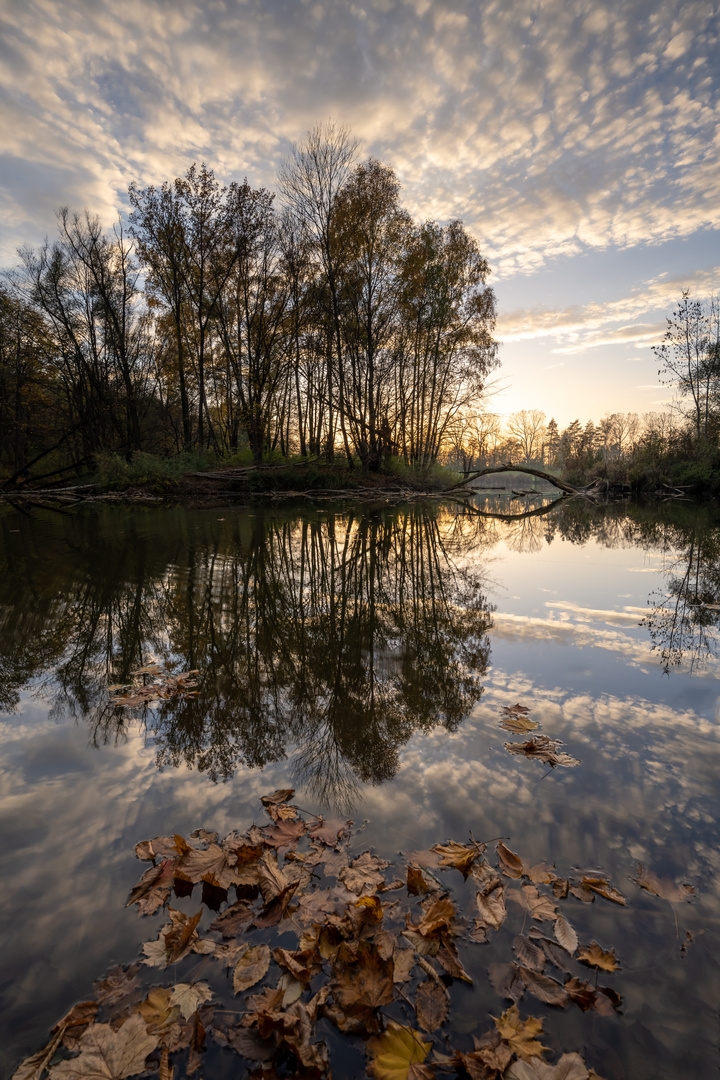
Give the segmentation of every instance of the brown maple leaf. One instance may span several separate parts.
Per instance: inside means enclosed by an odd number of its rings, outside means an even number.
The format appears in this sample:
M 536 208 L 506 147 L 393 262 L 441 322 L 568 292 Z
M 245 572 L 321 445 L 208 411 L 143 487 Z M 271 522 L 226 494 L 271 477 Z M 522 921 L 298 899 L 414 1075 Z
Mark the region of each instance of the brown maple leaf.
M 333 966 L 330 985 L 334 1000 L 346 1014 L 357 1009 L 376 1008 L 390 1003 L 394 999 L 393 983 L 394 959 L 383 960 L 374 944 L 363 940 L 358 943 L 354 957 L 346 953 L 347 960 L 337 960 Z
M 117 1032 L 108 1024 L 94 1024 L 87 1029 L 78 1044 L 79 1056 L 56 1064 L 52 1069 L 53 1080 L 121 1080 L 145 1071 L 145 1059 L 158 1045 L 158 1037 L 147 1032 L 145 1022 L 139 1014 L 133 1014 Z
M 543 1020 L 531 1017 L 521 1021 L 518 1006 L 514 1004 L 498 1018 L 493 1017 L 496 1026 L 501 1038 L 517 1056 L 527 1060 L 533 1057 L 540 1057 L 548 1048 L 543 1046 L 537 1039 L 542 1034 Z
M 593 941 L 588 947 L 580 947 L 578 954 L 578 959 L 585 964 L 598 968 L 605 971 L 612 972 L 616 970 L 618 966 L 618 962 L 613 950 L 604 951 L 597 942 Z
M 338 874 L 338 880 L 342 882 L 349 891 L 357 894 L 374 892 L 384 880 L 383 871 L 389 866 L 388 862 L 377 857 L 366 851 L 360 855 L 347 867 Z

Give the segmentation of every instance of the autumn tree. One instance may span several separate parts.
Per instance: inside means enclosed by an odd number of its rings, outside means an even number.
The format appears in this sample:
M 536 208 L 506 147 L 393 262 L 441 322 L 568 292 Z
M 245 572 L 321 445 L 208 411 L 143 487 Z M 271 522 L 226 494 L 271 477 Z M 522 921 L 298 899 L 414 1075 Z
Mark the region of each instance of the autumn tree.
M 398 441 L 406 460 L 423 466 L 436 459 L 450 424 L 462 409 L 481 399 L 489 372 L 497 365 L 497 342 L 492 338 L 496 313 L 494 292 L 487 283 L 490 270 L 475 240 L 467 234 L 461 222 L 454 221 L 445 226 L 430 221 L 415 227 L 409 237 L 400 269 L 402 284 L 396 386 L 398 417 Z
M 340 283 L 338 292 L 345 360 L 338 371 L 343 406 L 353 448 L 359 456 L 364 469 L 378 470 L 392 443 L 391 415 L 395 427 L 394 368 L 396 358 L 393 346 L 399 311 L 399 289 L 398 272 L 406 239 L 413 225 L 410 216 L 399 204 L 399 183 L 392 169 L 372 159 L 358 165 L 338 196 L 335 219 L 339 250 L 343 252 Z

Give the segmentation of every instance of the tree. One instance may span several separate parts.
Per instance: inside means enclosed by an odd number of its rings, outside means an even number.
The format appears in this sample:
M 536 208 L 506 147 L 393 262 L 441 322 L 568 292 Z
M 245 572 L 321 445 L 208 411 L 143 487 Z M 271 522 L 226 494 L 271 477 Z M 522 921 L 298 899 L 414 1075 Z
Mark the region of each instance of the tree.
M 678 407 L 691 424 L 696 438 L 707 440 L 717 422 L 718 397 L 720 393 L 720 301 L 716 298 L 705 300 L 692 300 L 688 291 L 684 291 L 677 308 L 667 320 L 667 329 L 662 344 L 652 350 L 661 364 L 658 375 L 665 383 L 675 386 L 679 394 L 688 404 Z
M 547 463 L 551 464 L 555 462 L 558 453 L 560 437 L 557 423 L 553 417 L 547 424 L 546 433 L 545 452 L 544 459 Z
M 537 409 L 523 410 L 511 414 L 506 423 L 507 432 L 517 443 L 522 460 L 527 463 L 541 459 L 543 442 L 546 428 L 546 417 L 544 412 Z
M 333 458 L 335 434 L 334 396 L 336 392 L 337 374 L 343 367 L 343 355 L 338 290 L 338 264 L 342 254 L 338 247 L 339 232 L 334 228 L 337 198 L 349 177 L 357 149 L 357 141 L 351 138 L 348 128 L 328 122 L 312 129 L 301 143 L 293 145 L 290 156 L 280 170 L 279 179 L 280 192 L 287 205 L 304 225 L 313 242 L 327 287 L 331 304 L 335 351 L 327 350 L 327 402 L 328 420 L 326 453 L 329 459 Z M 340 380 L 338 387 L 340 422 L 348 462 L 352 463 L 344 415 L 343 384 Z
M 237 397 L 239 419 L 246 432 L 255 463 L 260 463 L 267 446 L 271 421 L 281 383 L 287 373 L 287 360 L 292 341 L 286 325 L 290 303 L 289 281 L 285 272 L 283 247 L 273 209 L 273 195 L 265 189 L 253 190 L 245 179 L 242 185 L 232 184 L 228 192 L 227 207 L 233 234 L 224 260 L 215 260 L 211 271 L 220 278 L 212 282 L 211 291 L 218 296 L 213 309 L 228 368 Z
M 392 169 L 372 159 L 357 166 L 338 196 L 335 217 L 335 230 L 338 235 L 337 248 L 343 252 L 338 293 L 344 344 L 344 363 L 338 373 L 346 419 L 353 445 L 365 470 L 378 470 L 391 444 L 391 414 L 394 410 L 394 354 L 393 343 L 399 307 L 398 271 L 404 246 L 412 226 L 410 215 L 399 205 L 399 183 Z
M 496 314 L 494 291 L 486 284 L 490 269 L 475 240 L 467 234 L 461 222 L 455 220 L 444 227 L 429 221 L 411 231 L 400 269 L 402 284 L 399 333 L 397 338 L 396 385 L 398 416 L 398 441 L 406 460 L 425 466 L 436 459 L 450 424 L 462 410 L 480 401 L 488 374 L 497 363 L 497 342 L 492 338 Z
M 143 389 L 148 356 L 144 317 L 140 309 L 139 270 L 133 259 L 132 249 L 119 225 L 110 236 L 104 234 L 97 220 L 86 213 L 82 218 L 62 208 L 58 215 L 60 238 L 51 246 L 47 241 L 38 251 L 26 247 L 20 252 L 25 268 L 19 285 L 26 299 L 43 317 L 56 378 L 81 441 L 78 457 L 82 458 L 103 450 L 138 450 L 141 442 L 137 400 Z

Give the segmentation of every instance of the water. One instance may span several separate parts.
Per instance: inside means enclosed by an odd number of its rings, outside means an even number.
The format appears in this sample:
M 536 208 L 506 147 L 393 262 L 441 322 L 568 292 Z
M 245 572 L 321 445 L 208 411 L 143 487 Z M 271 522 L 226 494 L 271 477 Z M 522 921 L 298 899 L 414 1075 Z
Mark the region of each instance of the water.
M 710 508 L 561 505 L 514 522 L 486 516 L 504 507 L 479 496 L 466 511 L 454 504 L 365 509 L 107 511 L 68 515 L 4 510 L 0 516 L 0 700 L 3 748 L 0 787 L 3 958 L 0 988 L 0 1077 L 45 1042 L 49 1028 L 114 963 L 129 963 L 161 924 L 123 906 L 142 869 L 132 851 L 138 839 L 203 827 L 224 833 L 262 818 L 257 797 L 277 787 L 294 786 L 298 805 L 369 820 L 358 842 L 389 858 L 447 839 L 502 837 L 530 862 L 557 862 L 558 872 L 601 867 L 629 899 L 625 909 L 602 900 L 563 907 L 582 939 L 614 948 L 623 966 L 608 980 L 623 998 L 622 1013 L 610 1017 L 550 1008 L 525 995 L 520 1012 L 545 1017 L 545 1042 L 559 1052 L 577 1050 L 608 1080 L 715 1075 L 717 1064 L 720 823 L 718 709 L 718 632 L 720 593 L 720 521 Z M 108 704 L 108 685 L 128 683 L 131 671 L 150 660 L 177 671 L 199 668 L 199 697 L 146 710 L 119 710 Z M 520 701 L 581 765 L 555 771 L 506 751 L 503 743 L 523 739 L 500 729 L 501 707 Z M 501 956 L 499 938 L 472 951 L 476 990 L 452 986 L 453 1023 L 464 1032 L 506 1007 L 487 984 L 486 967 Z M 634 885 L 638 861 L 660 876 L 695 885 L 694 901 L 673 906 Z

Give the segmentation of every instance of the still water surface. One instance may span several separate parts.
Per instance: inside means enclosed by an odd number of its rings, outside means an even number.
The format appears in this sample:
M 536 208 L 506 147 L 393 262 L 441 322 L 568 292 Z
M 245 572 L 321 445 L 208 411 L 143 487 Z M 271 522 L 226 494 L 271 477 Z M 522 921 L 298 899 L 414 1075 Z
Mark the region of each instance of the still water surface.
M 626 909 L 604 902 L 562 908 L 584 940 L 615 948 L 623 966 L 612 982 L 625 1001 L 620 1016 L 555 1010 L 526 997 L 520 1011 L 545 1016 L 546 1042 L 558 1051 L 579 1050 L 606 1080 L 712 1076 L 717 1070 L 720 920 L 720 745 L 719 728 L 720 519 L 710 508 L 563 505 L 517 522 L 482 516 L 499 508 L 479 497 L 469 509 L 434 504 L 382 509 L 110 511 L 75 515 L 0 513 L 0 836 L 2 951 L 0 986 L 0 1077 L 10 1076 L 21 1057 L 41 1047 L 52 1024 L 114 963 L 129 963 L 161 919 L 141 920 L 123 903 L 143 868 L 132 853 L 138 839 L 202 827 L 224 834 L 260 819 L 258 795 L 292 785 L 300 807 L 369 821 L 358 842 L 387 858 L 447 839 L 502 837 L 530 862 L 556 862 L 560 872 L 600 867 L 629 898 Z M 151 660 L 177 671 L 199 668 L 199 697 L 144 711 L 110 707 L 107 686 L 129 682 L 129 672 Z M 520 701 L 581 765 L 553 770 L 505 751 L 500 708 Z M 492 944 L 474 947 L 476 992 L 453 988 L 453 1013 L 458 1030 L 469 1032 L 505 1006 L 486 983 L 487 965 L 497 958 Z M 633 884 L 639 860 L 656 874 L 695 885 L 695 899 L 674 908 Z

